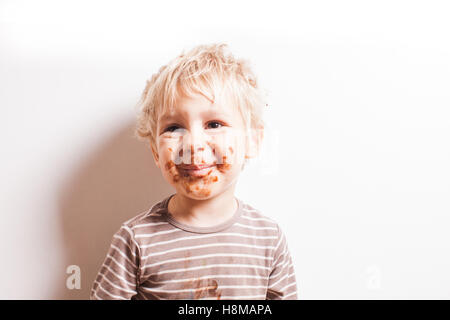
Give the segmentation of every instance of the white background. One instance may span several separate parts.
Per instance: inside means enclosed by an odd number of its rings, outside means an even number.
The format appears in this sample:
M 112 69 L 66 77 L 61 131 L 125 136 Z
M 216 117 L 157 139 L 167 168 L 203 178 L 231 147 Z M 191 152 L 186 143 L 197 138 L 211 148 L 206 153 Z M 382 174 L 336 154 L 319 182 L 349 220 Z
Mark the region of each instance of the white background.
M 172 192 L 155 166 L 146 145 L 132 138 L 136 103 L 149 77 L 181 51 L 202 43 L 227 42 L 236 56 L 251 59 L 262 85 L 268 90 L 270 103 L 266 117 L 269 125 L 264 153 L 243 172 L 236 195 L 279 222 L 287 236 L 295 266 L 300 299 L 450 299 L 449 217 L 450 209 L 450 8 L 446 1 L 237 1 L 0 1 L 0 173 L 1 251 L 0 294 L 1 299 L 85 299 L 114 233 L 122 222 L 140 213 Z M 67 266 L 81 266 L 81 290 L 66 289 Z

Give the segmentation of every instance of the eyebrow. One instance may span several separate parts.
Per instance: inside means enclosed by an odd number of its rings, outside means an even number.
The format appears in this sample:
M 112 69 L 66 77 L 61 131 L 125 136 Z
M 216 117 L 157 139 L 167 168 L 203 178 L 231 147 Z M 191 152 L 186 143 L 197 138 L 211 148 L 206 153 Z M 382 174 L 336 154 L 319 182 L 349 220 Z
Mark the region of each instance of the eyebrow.
M 166 114 L 162 116 L 159 120 L 159 122 L 164 123 L 176 118 L 176 116 L 172 115 L 170 115 Z
M 201 111 L 201 116 L 206 117 L 213 117 L 211 118 L 218 117 L 222 117 L 226 119 L 232 118 L 230 117 L 232 116 L 226 113 L 225 113 L 218 110 L 213 110 L 209 109 L 209 110 L 202 112 Z M 178 117 L 184 118 L 184 116 L 179 114 L 165 114 L 161 117 L 159 121 L 162 123 L 176 120 Z

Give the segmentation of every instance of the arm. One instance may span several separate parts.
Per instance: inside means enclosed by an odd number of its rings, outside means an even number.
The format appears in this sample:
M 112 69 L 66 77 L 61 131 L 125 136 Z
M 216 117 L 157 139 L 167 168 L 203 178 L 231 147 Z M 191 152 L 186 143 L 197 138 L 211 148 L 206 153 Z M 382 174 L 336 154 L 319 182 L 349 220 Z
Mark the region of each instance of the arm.
M 115 233 L 103 264 L 93 284 L 90 295 L 90 299 L 95 300 L 128 300 L 137 294 L 137 286 L 139 282 L 139 247 L 135 240 L 133 231 L 127 225 L 122 225 L 120 229 Z
M 290 299 L 297 300 L 297 287 L 294 269 L 292 259 L 287 244 L 285 236 L 278 226 L 278 238 L 272 264 L 272 269 L 269 278 L 268 288 L 266 296 L 266 300 L 273 300 Z

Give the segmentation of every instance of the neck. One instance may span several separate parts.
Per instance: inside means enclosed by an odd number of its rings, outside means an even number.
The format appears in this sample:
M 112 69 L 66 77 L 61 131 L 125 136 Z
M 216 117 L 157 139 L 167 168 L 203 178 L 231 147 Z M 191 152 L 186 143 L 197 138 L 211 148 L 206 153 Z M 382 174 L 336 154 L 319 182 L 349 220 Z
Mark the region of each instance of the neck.
M 237 209 L 237 202 L 234 196 L 235 184 L 224 192 L 220 194 L 205 200 L 199 200 L 190 198 L 180 193 L 175 194 L 170 200 L 168 206 L 168 210 L 173 217 L 178 221 L 186 224 L 198 227 L 211 227 L 222 223 L 228 220 L 233 216 Z

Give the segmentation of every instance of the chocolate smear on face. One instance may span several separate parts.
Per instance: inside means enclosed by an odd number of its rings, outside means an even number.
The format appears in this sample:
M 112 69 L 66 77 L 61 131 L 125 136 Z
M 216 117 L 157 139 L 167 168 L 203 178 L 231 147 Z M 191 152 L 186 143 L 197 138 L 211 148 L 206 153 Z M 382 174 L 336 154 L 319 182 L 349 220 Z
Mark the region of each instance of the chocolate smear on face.
M 203 196 L 209 196 L 211 193 L 211 185 L 219 181 L 219 177 L 212 174 L 213 168 L 205 175 L 201 177 L 191 176 L 186 171 L 180 170 L 172 160 L 170 160 L 166 163 L 165 167 L 172 179 L 174 183 L 181 183 L 182 186 L 188 194 L 193 193 Z M 213 162 L 218 171 L 222 173 L 226 173 L 232 169 L 232 164 L 227 162 L 227 155 L 220 156 L 219 162 Z M 190 159 L 192 164 L 194 162 L 194 153 L 193 146 L 191 146 Z M 230 155 L 234 153 L 234 149 L 230 146 L 228 148 Z M 179 155 L 183 157 L 183 150 L 180 150 Z M 205 160 L 203 158 L 200 164 L 205 164 Z M 172 147 L 167 149 L 172 153 Z M 205 148 L 200 148 L 202 152 Z

